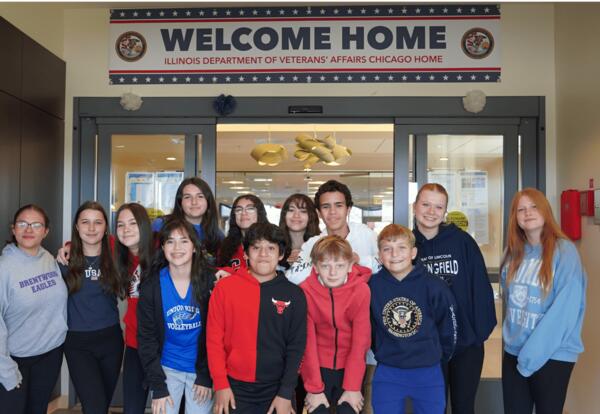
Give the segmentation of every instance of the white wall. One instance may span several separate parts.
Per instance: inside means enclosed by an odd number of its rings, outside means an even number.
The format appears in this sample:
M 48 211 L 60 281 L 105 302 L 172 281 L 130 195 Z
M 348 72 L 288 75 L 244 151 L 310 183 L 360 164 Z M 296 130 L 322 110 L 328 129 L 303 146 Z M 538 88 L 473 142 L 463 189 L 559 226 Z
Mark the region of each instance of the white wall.
M 589 178 L 594 178 L 596 188 L 600 187 L 600 170 L 598 166 L 598 158 L 600 154 L 600 118 L 597 113 L 600 106 L 600 85 L 597 76 L 600 72 L 600 57 L 597 52 L 600 39 L 598 24 L 600 17 L 600 4 L 556 4 L 557 133 L 558 148 L 557 167 L 558 173 L 557 192 L 570 188 L 587 189 Z M 600 253 L 600 226 L 593 224 L 591 217 L 582 217 L 582 238 L 577 244 L 588 275 L 587 306 L 583 332 L 585 350 L 575 367 L 569 390 L 566 409 L 572 414 L 588 414 L 597 413 L 600 406 L 600 345 L 600 303 L 595 296 L 600 294 Z

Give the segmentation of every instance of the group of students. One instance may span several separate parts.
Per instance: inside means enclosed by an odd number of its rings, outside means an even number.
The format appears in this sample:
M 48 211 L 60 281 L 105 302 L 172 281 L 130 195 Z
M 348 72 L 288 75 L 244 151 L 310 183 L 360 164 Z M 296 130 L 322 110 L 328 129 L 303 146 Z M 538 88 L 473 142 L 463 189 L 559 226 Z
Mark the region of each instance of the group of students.
M 12 413 L 45 413 L 65 355 L 73 383 L 85 414 L 107 414 L 122 365 L 124 413 L 142 414 L 150 391 L 153 414 L 178 414 L 183 399 L 186 413 L 288 414 L 293 412 L 326 413 L 334 406 L 337 413 L 404 413 L 405 399 L 411 399 L 416 413 L 441 414 L 446 410 L 446 394 L 454 414 L 474 414 L 475 398 L 484 359 L 484 343 L 496 325 L 494 297 L 481 252 L 472 236 L 444 221 L 449 195 L 440 184 L 426 184 L 419 190 L 414 206 L 415 230 L 391 223 L 377 235 L 365 225 L 347 222 L 353 199 L 347 186 L 333 179 L 321 185 L 313 199 L 296 193 L 283 203 L 279 227 L 268 222 L 263 202 L 251 193 L 237 197 L 232 206 L 227 237 L 220 231 L 215 200 L 208 184 L 194 176 L 184 180 L 178 188 L 172 213 L 151 223 L 145 209 L 135 202 L 122 205 L 115 214 L 115 237 L 109 234 L 106 212 L 98 202 L 85 202 L 75 213 L 70 244 L 63 246 L 56 259 L 41 246 L 51 227 L 45 211 L 36 205 L 23 206 L 14 215 L 11 240 L 0 255 L 0 406 Z M 506 249 L 501 268 L 501 282 L 506 309 L 503 329 L 504 349 L 502 381 L 505 413 L 561 414 L 573 365 L 582 349 L 581 332 L 585 303 L 586 278 L 577 250 L 556 224 L 548 201 L 540 191 L 526 188 L 516 194 L 511 205 Z M 118 299 L 127 299 L 124 341 L 119 318 Z M 319 216 L 326 226 L 321 234 Z

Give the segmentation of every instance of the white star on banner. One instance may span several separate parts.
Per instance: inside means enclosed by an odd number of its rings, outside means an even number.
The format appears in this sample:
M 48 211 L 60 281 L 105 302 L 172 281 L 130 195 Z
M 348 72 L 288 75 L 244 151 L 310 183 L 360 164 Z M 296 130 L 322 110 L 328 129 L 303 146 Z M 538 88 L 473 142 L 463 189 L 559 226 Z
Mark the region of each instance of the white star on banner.
M 352 81 L 353 78 L 350 74 L 348 77 L 347 75 L 347 80 L 350 81 Z
M 377 7 L 374 11 L 375 14 L 379 14 L 380 11 Z
M 146 11 L 146 16 L 150 17 L 152 13 L 149 11 L 147 13 Z
M 151 80 L 151 78 L 150 77 L 146 77 L 145 80 L 148 84 Z
M 244 16 L 245 15 L 245 11 L 244 10 L 240 10 L 239 13 L 240 16 Z
M 486 7 L 485 9 L 484 7 L 484 12 L 487 13 L 489 13 L 490 9 Z
M 199 77 L 198 81 L 199 79 L 199 82 L 204 82 L 204 77 Z
M 445 7 L 442 11 L 444 12 L 442 13 L 447 13 L 448 11 L 447 7 L 446 9 Z
M 448 76 L 446 75 L 444 75 L 443 78 L 444 80 L 448 80 Z
M 306 77 L 306 81 L 309 83 L 311 82 L 312 78 L 310 75 Z
M 258 77 L 257 76 L 253 76 L 252 79 L 253 83 L 254 82 L 258 81 Z
M 476 11 L 476 9 L 474 8 L 472 8 L 470 9 L 471 13 L 475 13 Z
M 280 9 L 279 12 L 280 15 L 284 15 L 285 13 L 286 12 L 282 9 Z
M 431 14 L 435 12 L 435 9 L 434 8 L 430 8 L 429 11 L 430 15 Z
M 120 77 L 119 80 L 119 82 L 123 83 L 125 79 L 122 77 Z
M 421 78 L 420 75 L 418 75 L 414 78 L 418 81 L 420 81 Z
M 201 12 L 200 10 L 198 14 L 201 16 L 205 16 L 203 15 L 205 14 L 203 10 L 201 10 Z
M 214 15 L 212 16 L 217 16 L 218 15 L 218 11 L 217 10 L 213 10 L 212 14 Z
M 186 16 L 191 16 L 191 11 L 187 10 L 189 11 L 186 11 Z
M 185 80 L 185 81 L 189 83 L 191 80 L 191 78 L 190 77 L 186 77 Z
M 361 14 L 366 14 L 366 9 L 362 8 L 364 9 L 361 9 Z
M 322 14 L 322 15 L 326 13 L 327 12 L 323 9 L 320 9 L 320 14 Z
M 420 14 L 421 10 L 422 9 L 418 8 L 414 11 L 418 14 Z
M 137 17 L 138 15 L 137 11 L 136 13 L 135 11 L 133 14 L 134 17 Z
M 174 16 L 178 16 L 178 12 L 177 11 L 173 11 L 172 15 Z
M 225 14 L 228 16 L 232 15 L 231 14 L 231 11 L 230 10 L 226 10 Z
M 462 13 L 462 8 L 457 8 L 456 11 L 458 13 Z
M 377 81 L 381 80 L 380 79 L 379 75 L 377 75 L 373 78 Z
M 297 81 L 298 79 L 298 77 L 297 76 L 293 76 L 292 80 L 293 78 L 293 81 Z
M 456 80 L 460 80 L 458 81 L 462 80 L 462 75 L 458 75 L 456 78 L 458 79 Z
M 353 14 L 353 10 L 351 9 L 347 9 L 347 14 Z
M 490 76 L 489 75 L 485 75 L 484 79 L 485 77 L 485 80 L 489 80 L 490 78 Z
M 292 13 L 295 15 L 299 14 L 298 13 L 298 11 L 299 10 L 296 9 L 292 10 Z
M 476 75 L 471 75 L 470 79 L 471 77 L 471 80 L 476 80 Z
M 407 12 L 407 9 L 405 8 L 404 8 L 400 11 L 404 14 L 408 13 Z
M 337 75 L 333 77 L 334 81 L 338 81 L 339 79 L 339 78 Z
M 389 14 L 393 14 L 393 10 L 394 12 L 393 8 L 389 8 L 388 11 Z
M 159 16 L 163 17 L 165 13 L 162 11 L 160 11 Z
M 252 12 L 252 14 L 256 16 L 258 13 L 258 12 L 255 8 Z M 271 11 L 269 9 L 268 11 L 267 9 L 266 14 L 270 15 Z
M 312 10 L 309 6 L 305 12 L 307 15 L 311 15 L 312 14 Z
M 272 81 L 271 80 L 271 77 L 269 76 L 268 76 L 264 79 L 268 82 Z
M 213 77 L 212 79 L 213 83 L 217 82 L 218 78 L 217 77 Z
M 178 78 L 177 80 L 177 77 L 173 77 L 172 79 L 172 83 L 173 81 L 174 83 L 177 82 Z
M 243 82 L 245 78 L 242 76 L 241 76 L 238 78 L 240 82 Z
M 333 13 L 336 14 L 340 13 L 339 12 L 339 10 L 338 9 L 334 9 Z
M 406 81 L 407 80 L 407 76 L 405 75 L 404 75 L 401 77 L 403 81 Z
M 326 77 L 324 76 L 320 76 L 320 81 L 325 81 Z
M 123 12 L 121 12 L 120 15 L 120 17 L 125 17 L 125 13 Z
M 226 82 L 230 82 L 231 80 L 232 79 L 228 76 L 225 78 Z
M 285 79 L 285 77 L 284 76 L 280 76 L 279 79 L 280 81 L 284 81 Z
M 389 75 L 388 78 L 388 80 L 392 81 L 394 78 L 392 75 Z
M 429 78 L 431 81 L 435 80 L 435 76 L 434 75 L 430 75 Z
M 137 77 L 133 77 L 132 80 L 134 83 L 137 83 L 138 79 Z
M 163 77 L 159 77 L 159 82 L 164 82 L 164 78 Z
M 271 10 L 266 10 L 265 14 L 266 12 L 266 15 L 271 15 Z
M 365 81 L 366 80 L 366 76 L 362 75 L 361 78 L 362 81 Z

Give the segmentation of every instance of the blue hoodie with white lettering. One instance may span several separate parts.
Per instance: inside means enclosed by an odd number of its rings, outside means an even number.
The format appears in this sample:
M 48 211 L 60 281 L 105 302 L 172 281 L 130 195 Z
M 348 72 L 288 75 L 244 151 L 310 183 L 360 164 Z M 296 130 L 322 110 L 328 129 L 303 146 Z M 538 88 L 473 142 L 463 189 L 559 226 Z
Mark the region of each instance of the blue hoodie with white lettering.
M 538 277 L 541 264 L 542 246 L 525 244 L 524 258 L 507 289 L 506 284 L 507 265 L 502 270 L 501 279 L 506 307 L 506 314 L 503 326 L 504 351 L 517 357 L 517 370 L 527 378 L 537 371 L 550 359 L 568 362 L 576 362 L 579 353 L 583 352 L 581 333 L 585 309 L 586 275 L 575 245 L 567 239 L 560 239 L 553 255 L 553 279 L 551 288 L 545 296 Z
M 449 285 L 457 303 L 458 339 L 455 354 L 459 354 L 470 346 L 483 344 L 492 332 L 497 323 L 494 301 L 494 296 L 482 254 L 475 240 L 468 234 L 453 224 L 444 224 L 439 227 L 438 235 L 428 240 L 415 226 L 413 232 L 416 238 L 417 258 L 431 274 L 439 277 Z

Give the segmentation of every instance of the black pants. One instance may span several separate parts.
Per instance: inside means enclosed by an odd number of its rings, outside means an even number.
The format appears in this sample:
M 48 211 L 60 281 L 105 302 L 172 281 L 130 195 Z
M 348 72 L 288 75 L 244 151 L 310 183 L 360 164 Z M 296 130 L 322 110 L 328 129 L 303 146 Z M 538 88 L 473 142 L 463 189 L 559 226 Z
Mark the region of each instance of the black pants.
M 22 377 L 21 386 L 8 392 L 0 383 L 0 411 L 13 414 L 46 414 L 52 391 L 58 379 L 62 362 L 63 352 L 62 345 L 52 350 L 38 356 L 26 357 L 11 357 L 17 364 Z
M 143 387 L 144 373 L 137 349 L 126 346 L 123 365 L 123 414 L 143 414 L 147 403 L 148 395 L 148 389 Z
M 229 382 L 236 402 L 236 410 L 230 410 L 230 413 L 243 414 L 265 414 L 268 410 L 277 393 L 279 386 L 279 382 L 263 383 L 254 383 L 241 381 L 228 377 Z M 294 398 L 292 398 L 292 408 L 296 408 Z
M 84 414 L 107 414 L 119 376 L 122 361 L 124 344 L 121 329 L 119 325 L 100 330 L 85 332 L 68 332 L 64 349 L 70 375 L 82 406 Z
M 301 376 L 298 376 L 298 383 L 295 389 L 295 396 L 296 406 L 300 409 L 305 406 L 304 405 L 304 401 L 307 394 L 306 390 L 305 390 L 303 381 Z
M 554 360 L 550 360 L 537 371 L 529 377 L 524 377 L 517 371 L 517 357 L 505 352 L 503 358 L 502 375 L 504 410 L 505 414 L 531 414 L 535 405 L 536 414 L 562 414 L 569 381 L 575 363 Z
M 321 376 L 325 386 L 324 393 L 331 407 L 336 407 L 336 414 L 357 414 L 348 403 L 344 402 L 340 405 L 336 405 L 344 390 L 342 387 L 344 375 L 344 370 L 333 370 L 324 368 L 320 368 Z M 323 405 L 319 405 L 311 414 L 327 414 L 331 411 Z
M 474 406 L 477 390 L 480 380 L 484 357 L 484 344 L 479 345 L 472 345 L 453 357 L 448 364 L 443 364 L 443 368 L 446 386 L 450 393 L 450 401 L 453 414 L 475 414 Z

